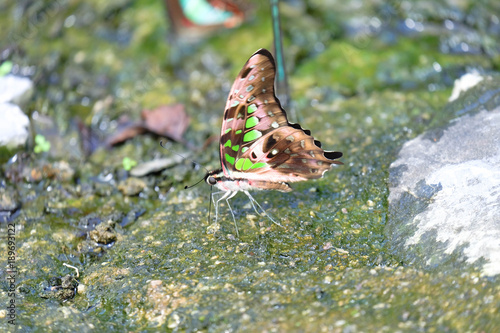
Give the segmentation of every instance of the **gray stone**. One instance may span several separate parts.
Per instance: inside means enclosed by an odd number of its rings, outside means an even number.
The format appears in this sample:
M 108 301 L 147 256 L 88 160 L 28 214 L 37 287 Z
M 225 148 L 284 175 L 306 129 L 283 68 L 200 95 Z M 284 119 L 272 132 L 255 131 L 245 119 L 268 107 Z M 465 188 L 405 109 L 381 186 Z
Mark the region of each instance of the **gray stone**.
M 6 188 L 0 186 L 0 223 L 4 223 L 8 221 L 12 216 L 21 206 L 21 202 L 18 193 L 12 188 Z
M 131 177 L 119 183 L 118 188 L 124 195 L 129 196 L 133 196 L 138 195 L 147 187 L 147 183 L 143 180 L 138 178 L 132 177 Z
M 387 225 L 387 232 L 394 245 L 394 249 L 403 255 L 404 260 L 425 265 L 440 266 L 446 262 L 458 265 L 464 262 L 477 265 L 485 275 L 500 275 L 500 105 L 490 111 L 479 105 L 478 109 L 452 121 L 448 127 L 426 132 L 403 146 L 396 161 L 392 163 L 390 170 L 389 221 Z

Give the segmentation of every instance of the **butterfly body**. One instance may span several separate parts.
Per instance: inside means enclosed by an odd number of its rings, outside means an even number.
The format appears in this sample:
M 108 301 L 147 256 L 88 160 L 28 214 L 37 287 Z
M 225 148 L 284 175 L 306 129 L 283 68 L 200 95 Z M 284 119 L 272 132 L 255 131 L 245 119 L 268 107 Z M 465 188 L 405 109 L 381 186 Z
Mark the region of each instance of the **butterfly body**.
M 287 192 L 292 190 L 289 183 L 319 178 L 334 164 L 343 164 L 335 159 L 342 157 L 342 152 L 324 151 L 321 147 L 321 143 L 312 137 L 310 131 L 302 129 L 300 125 L 288 122 L 286 113 L 282 108 L 274 92 L 274 83 L 276 68 L 274 60 L 270 52 L 264 49 L 260 49 L 250 57 L 234 82 L 226 104 L 221 131 L 220 150 L 221 169 L 210 172 L 205 176 L 205 180 L 209 185 L 217 187 L 224 194 L 216 203 L 226 198 L 226 202 L 238 192 L 243 192 L 249 197 L 252 204 L 258 204 L 248 192 L 252 190 L 276 190 Z
M 239 173 L 232 174 L 230 178 L 226 177 L 222 171 L 222 169 L 208 173 L 205 177 L 208 184 L 216 187 L 223 192 L 232 191 L 236 192 L 241 191 L 268 190 L 278 190 L 284 192 L 289 192 L 293 189 L 286 183 L 282 182 L 277 182 L 270 180 L 249 179 L 243 174 L 237 174 Z

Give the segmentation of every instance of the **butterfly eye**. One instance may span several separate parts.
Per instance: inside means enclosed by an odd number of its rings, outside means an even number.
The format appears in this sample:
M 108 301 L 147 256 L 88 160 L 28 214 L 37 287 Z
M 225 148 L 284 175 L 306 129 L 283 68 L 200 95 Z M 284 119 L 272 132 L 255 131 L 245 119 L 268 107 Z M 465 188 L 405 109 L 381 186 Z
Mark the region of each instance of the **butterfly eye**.
M 209 177 L 208 179 L 208 183 L 213 186 L 213 184 L 214 186 L 217 182 L 214 177 Z

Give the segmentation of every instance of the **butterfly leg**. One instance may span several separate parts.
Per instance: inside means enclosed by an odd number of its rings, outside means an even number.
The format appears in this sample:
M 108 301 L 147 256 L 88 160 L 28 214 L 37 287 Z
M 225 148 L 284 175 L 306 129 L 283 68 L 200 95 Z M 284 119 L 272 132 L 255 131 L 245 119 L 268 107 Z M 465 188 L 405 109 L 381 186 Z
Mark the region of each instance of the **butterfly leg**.
M 235 191 L 218 191 L 220 192 L 216 192 L 213 194 L 217 194 L 223 192 L 224 192 L 224 195 L 220 197 L 217 201 L 214 201 L 214 204 L 216 212 L 216 222 L 217 220 L 218 214 L 218 210 L 219 202 L 223 200 L 227 200 L 225 201 L 228 202 L 228 200 L 236 195 L 237 192 Z M 213 195 L 212 198 L 213 200 Z
M 265 215 L 275 224 L 281 227 L 283 227 L 282 225 L 277 222 L 268 214 L 266 212 L 260 205 L 253 197 L 248 191 L 243 191 L 247 196 L 249 198 L 253 208 L 257 214 L 261 215 L 260 214 L 256 208 L 255 204 L 257 205 L 264 214 Z
M 218 220 L 218 204 L 220 200 L 222 200 L 227 193 L 227 192 L 222 191 L 218 191 L 211 194 L 211 198 L 214 206 L 215 211 L 216 223 Z M 214 197 L 219 194 L 224 192 L 225 193 L 223 197 L 222 197 L 216 202 Z
M 233 218 L 233 220 L 235 227 L 237 237 L 239 237 L 239 233 L 237 225 L 233 211 L 229 203 L 229 199 L 230 199 L 236 195 L 237 193 L 237 191 L 233 192 L 232 193 L 232 194 L 226 198 L 226 202 Z
M 235 219 L 234 213 L 229 203 L 229 200 L 237 194 L 237 191 L 227 191 L 223 193 L 225 194 L 221 197 L 216 201 L 215 202 L 214 195 L 222 192 L 224 191 L 220 191 L 212 194 L 212 199 L 214 203 L 216 215 L 216 221 L 217 223 L 218 215 L 218 210 L 219 202 L 223 200 L 225 200 L 227 204 L 233 218 L 233 221 L 235 225 L 236 229 L 236 233 L 239 238 L 239 234 L 237 226 Z

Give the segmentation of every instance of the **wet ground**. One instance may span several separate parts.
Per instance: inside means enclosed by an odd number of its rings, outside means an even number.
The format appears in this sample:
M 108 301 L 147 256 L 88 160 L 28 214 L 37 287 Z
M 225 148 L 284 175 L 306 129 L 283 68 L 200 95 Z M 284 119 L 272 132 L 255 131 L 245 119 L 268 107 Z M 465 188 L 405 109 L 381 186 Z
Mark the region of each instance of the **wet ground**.
M 218 224 L 209 213 L 210 189 L 206 184 L 183 190 L 203 177 L 205 169 L 219 169 L 218 142 L 222 114 L 231 83 L 249 56 L 261 47 L 272 49 L 271 19 L 267 2 L 257 2 L 247 9 L 247 22 L 233 30 L 222 30 L 194 45 L 175 45 L 169 39 L 164 4 L 157 1 L 54 1 L 47 3 L 35 1 L 0 2 L 1 60 L 13 62 L 12 72 L 34 80 L 33 94 L 21 107 L 30 117 L 33 136 L 11 161 L 3 160 L 0 175 L 1 210 L 9 213 L 0 226 L 2 235 L 7 235 L 9 222 L 15 226 L 16 266 L 16 326 L 19 332 L 37 332 L 49 327 L 54 331 L 310 331 L 355 332 L 359 331 L 492 332 L 499 328 L 500 285 L 497 277 L 483 277 L 475 267 L 460 264 L 426 268 L 398 255 L 386 235 L 389 166 L 404 142 L 457 116 L 446 106 L 455 79 L 468 72 L 493 73 L 500 69 L 500 8 L 496 2 L 357 2 L 347 5 L 339 1 L 291 2 L 282 6 L 282 24 L 293 105 L 289 120 L 309 129 L 325 148 L 344 152 L 343 165 L 334 168 L 319 180 L 294 184 L 292 193 L 258 192 L 254 197 L 283 227 L 278 226 L 254 212 L 246 196 L 239 194 L 231 201 L 239 228 L 238 237 L 229 210 L 222 204 Z M 180 103 L 191 120 L 180 143 L 146 132 L 110 148 L 105 141 L 121 130 L 124 123 L 138 122 L 143 109 Z M 169 159 L 149 173 L 132 176 L 131 168 L 161 158 Z M 2 331 L 15 331 L 3 306 L 0 312 Z M 2 279 L 1 304 L 9 303 L 9 283 Z M 7 261 L 8 243 L 1 242 L 3 261 Z M 176 157 L 176 153 L 198 162 L 202 167 Z M 168 141 L 166 150 L 160 147 L 159 140 Z

